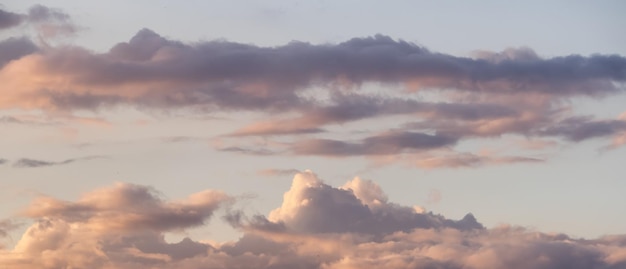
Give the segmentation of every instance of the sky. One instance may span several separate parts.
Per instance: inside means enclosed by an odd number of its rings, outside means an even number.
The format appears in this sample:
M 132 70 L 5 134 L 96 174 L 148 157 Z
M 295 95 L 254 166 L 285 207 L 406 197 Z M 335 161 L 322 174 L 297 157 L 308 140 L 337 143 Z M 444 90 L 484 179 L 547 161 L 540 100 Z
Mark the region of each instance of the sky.
M 9 0 L 0 4 L 0 237 L 0 264 L 7 268 L 481 268 L 626 268 L 626 166 L 626 39 L 623 1 L 294 1 L 51 1 Z

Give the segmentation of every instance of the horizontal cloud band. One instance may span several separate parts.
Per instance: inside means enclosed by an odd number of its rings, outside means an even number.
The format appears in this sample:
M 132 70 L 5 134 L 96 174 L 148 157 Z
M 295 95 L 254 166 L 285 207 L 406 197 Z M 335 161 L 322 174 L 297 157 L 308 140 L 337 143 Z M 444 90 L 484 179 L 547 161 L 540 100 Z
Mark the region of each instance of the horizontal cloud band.
M 623 83 L 626 79 L 626 58 L 616 55 L 570 56 L 542 59 L 528 49 L 512 50 L 497 54 L 484 55 L 480 58 L 466 58 L 432 52 L 414 44 L 380 35 L 366 38 L 355 38 L 343 43 L 316 45 L 298 42 L 276 47 L 264 47 L 224 41 L 215 41 L 187 44 L 166 39 L 145 28 L 128 42 L 116 44 L 110 51 L 100 54 L 76 47 L 41 48 L 34 54 L 31 49 L 14 50 L 10 45 L 16 42 L 27 43 L 27 40 L 6 40 L 1 47 L 5 62 L 9 61 L 0 72 L 0 79 L 12 86 L 8 95 L 0 99 L 0 107 L 35 107 L 72 109 L 97 107 L 101 105 L 120 103 L 164 107 L 172 106 L 209 105 L 234 109 L 261 109 L 294 108 L 313 103 L 297 94 L 313 86 L 326 85 L 357 85 L 368 82 L 377 82 L 410 85 L 410 89 L 450 89 L 473 92 L 516 93 L 538 92 L 553 95 L 602 95 L 623 90 Z M 17 80 L 25 72 L 38 79 Z

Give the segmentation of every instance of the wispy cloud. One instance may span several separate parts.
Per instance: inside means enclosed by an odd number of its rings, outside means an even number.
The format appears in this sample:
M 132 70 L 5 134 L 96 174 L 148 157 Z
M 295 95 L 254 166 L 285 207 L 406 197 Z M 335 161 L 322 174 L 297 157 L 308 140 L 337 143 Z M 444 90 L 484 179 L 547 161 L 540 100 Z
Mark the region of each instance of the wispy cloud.
M 14 167 L 25 168 L 33 168 L 50 166 L 63 165 L 73 163 L 79 161 L 84 161 L 96 159 L 102 159 L 109 158 L 106 156 L 87 156 L 85 157 L 73 158 L 60 161 L 49 161 L 34 159 L 27 158 L 23 158 L 16 160 L 13 164 Z
M 279 153 L 265 148 L 242 147 L 234 146 L 230 146 L 228 147 L 216 148 L 216 150 L 224 152 L 230 152 L 247 154 L 254 155 L 262 155 L 260 156 L 269 155 L 273 155 Z
M 292 146 L 294 154 L 307 155 L 339 156 L 362 155 L 383 155 L 398 154 L 407 151 L 415 151 L 426 150 L 454 145 L 457 141 L 456 138 L 443 135 L 431 135 L 422 133 L 410 132 L 389 132 L 378 135 L 369 137 L 357 142 L 346 142 L 337 140 L 325 139 L 317 139 L 300 141 Z
M 265 169 L 257 171 L 257 174 L 263 176 L 273 177 L 284 176 L 292 176 L 296 174 L 301 172 L 300 170 L 296 169 Z

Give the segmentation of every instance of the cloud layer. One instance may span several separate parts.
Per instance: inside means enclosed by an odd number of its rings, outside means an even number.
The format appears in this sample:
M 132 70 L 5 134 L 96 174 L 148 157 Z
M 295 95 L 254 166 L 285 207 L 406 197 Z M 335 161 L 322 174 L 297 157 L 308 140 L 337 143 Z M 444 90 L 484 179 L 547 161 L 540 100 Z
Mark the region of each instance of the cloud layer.
M 382 35 L 354 38 L 337 44 L 314 44 L 296 41 L 281 46 L 267 47 L 220 40 L 186 43 L 166 38 L 148 29 L 143 29 L 128 41 L 118 43 L 102 54 L 78 46 L 38 44 L 25 37 L 8 39 L 0 42 L 0 79 L 7 90 L 0 98 L 0 110 L 18 109 L 70 115 L 80 111 L 105 111 L 118 106 L 167 111 L 183 109 L 205 113 L 253 112 L 258 120 L 226 132 L 222 138 L 228 141 L 216 150 L 245 154 L 260 155 L 284 154 L 335 157 L 365 156 L 407 160 L 415 167 L 458 167 L 494 164 L 543 161 L 544 157 L 515 151 L 499 155 L 457 151 L 466 140 L 493 139 L 510 135 L 543 141 L 553 139 L 568 143 L 597 139 L 609 140 L 603 148 L 611 149 L 622 145 L 626 134 L 625 118 L 598 118 L 593 115 L 579 115 L 570 101 L 574 98 L 600 98 L 624 93 L 626 80 L 626 58 L 619 55 L 572 55 L 544 58 L 529 48 L 508 49 L 501 52 L 480 51 L 470 58 L 440 53 L 412 43 Z M 33 6 L 26 15 L 2 11 L 0 20 L 6 29 L 24 23 L 46 28 L 39 31 L 40 36 L 74 32 L 78 27 L 73 25 L 69 16 L 61 11 L 43 6 Z M 349 130 L 370 120 L 362 136 L 336 134 L 337 126 Z M 246 145 L 250 136 L 261 136 L 271 142 L 270 147 L 262 148 Z M 383 127 L 374 121 L 397 124 Z
M 488 58 L 465 58 L 432 52 L 422 47 L 403 41 L 397 41 L 382 35 L 365 38 L 357 38 L 338 44 L 314 45 L 297 41 L 280 47 L 261 47 L 225 41 L 214 41 L 188 44 L 166 39 L 145 28 L 128 42 L 119 43 L 106 53 L 97 54 L 78 47 L 62 47 L 49 49 L 24 57 L 3 69 L 0 76 L 16 88 L 11 94 L 13 102 L 0 102 L 3 107 L 91 109 L 108 104 L 122 103 L 162 107 L 208 105 L 226 109 L 265 110 L 280 109 L 302 109 L 317 104 L 299 94 L 313 86 L 336 87 L 355 86 L 370 82 L 404 84 L 412 90 L 449 89 L 464 92 L 480 92 L 497 94 L 540 93 L 555 96 L 590 95 L 597 96 L 623 91 L 623 83 L 626 79 L 626 58 L 615 55 L 596 55 L 587 57 L 575 55 L 545 59 L 540 58 L 529 50 L 513 51 Z M 55 18 L 61 20 L 64 16 L 36 7 L 31 10 L 33 18 Z M 10 79 L 26 68 L 38 78 L 36 82 Z M 26 100 L 26 95 L 37 100 Z
M 282 204 L 266 216 L 260 215 L 247 216 L 242 211 L 230 211 L 223 219 L 242 231 L 242 237 L 232 242 L 215 243 L 187 238 L 173 244 L 163 239 L 166 232 L 183 230 L 205 224 L 220 206 L 229 205 L 233 200 L 226 194 L 213 190 L 202 191 L 178 201 L 166 201 L 151 187 L 121 183 L 85 194 L 78 201 L 64 201 L 48 197 L 37 198 L 21 213 L 34 221 L 13 249 L 0 250 L 0 262 L 7 268 L 300 268 L 399 268 L 496 269 L 504 268 L 535 269 L 585 268 L 618 269 L 626 267 L 626 235 L 607 236 L 596 239 L 575 239 L 563 234 L 544 234 L 509 225 L 486 229 L 470 214 L 460 220 L 451 220 L 418 207 L 409 207 L 392 203 L 376 183 L 358 178 L 349 181 L 341 187 L 331 187 L 308 170 L 295 175 L 290 189 L 284 195 Z M 11 228 L 11 221 L 2 221 L 0 229 Z

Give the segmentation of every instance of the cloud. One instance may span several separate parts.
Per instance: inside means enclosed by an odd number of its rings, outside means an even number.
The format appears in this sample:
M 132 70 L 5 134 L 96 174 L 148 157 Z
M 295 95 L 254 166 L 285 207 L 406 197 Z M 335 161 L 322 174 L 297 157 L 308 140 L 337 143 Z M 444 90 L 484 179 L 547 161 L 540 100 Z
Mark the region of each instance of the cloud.
M 8 162 L 9 162 L 9 160 L 2 158 L 0 158 L 0 165 L 2 165 Z
M 37 51 L 38 47 L 28 38 L 23 37 L 21 38 L 9 38 L 5 40 L 0 41 L 0 68 L 1 68 L 10 62 L 21 58 L 25 56 L 33 53 Z
M 464 152 L 460 153 L 453 152 L 455 153 L 446 153 L 434 155 L 430 155 L 428 154 L 415 156 L 413 160 L 416 167 L 425 169 L 446 168 L 476 167 L 489 164 L 501 164 L 524 163 L 541 163 L 545 161 L 545 159 L 521 156 L 499 156 L 491 154 L 476 154 Z
M 464 230 L 479 229 L 484 228 L 470 213 L 460 221 L 448 220 L 441 216 L 430 213 L 419 213 L 412 207 L 406 207 L 387 202 L 387 198 L 378 185 L 373 182 L 356 178 L 340 188 L 335 188 L 325 184 L 314 174 L 308 170 L 295 175 L 291 189 L 284 194 L 283 204 L 278 208 L 272 211 L 267 219 L 260 217 L 254 218 L 246 228 L 255 229 L 285 230 L 291 232 L 308 234 L 325 233 L 362 233 L 376 235 L 387 234 L 399 231 L 408 231 L 418 228 L 422 229 L 447 227 Z M 233 219 L 235 224 L 242 219 L 238 217 Z
M 621 119 L 615 120 L 595 120 L 588 117 L 572 117 L 557 123 L 541 131 L 543 135 L 561 136 L 569 140 L 577 142 L 584 140 L 598 137 L 613 136 L 617 134 L 626 133 L 626 120 Z
M 473 58 L 438 53 L 412 43 L 380 35 L 353 39 L 337 44 L 315 44 L 295 42 L 280 46 L 266 47 L 220 40 L 186 43 L 165 38 L 150 30 L 144 28 L 128 41 L 116 44 L 108 52 L 98 53 L 76 46 L 48 46 L 9 52 L 0 71 L 0 78 L 9 90 L 0 99 L 0 109 L 19 109 L 69 113 L 79 110 L 107 110 L 115 106 L 162 110 L 191 109 L 213 112 L 248 111 L 262 117 L 258 120 L 227 132 L 223 139 L 244 139 L 248 136 L 287 136 L 278 149 L 236 146 L 217 147 L 222 151 L 260 155 L 279 154 L 343 156 L 403 155 L 451 147 L 476 138 L 496 138 L 509 134 L 533 138 L 554 137 L 575 142 L 597 137 L 614 140 L 611 147 L 622 145 L 623 121 L 576 114 L 568 101 L 572 98 L 599 97 L 624 93 L 626 78 L 626 58 L 618 55 L 567 56 L 543 58 L 529 48 L 508 49 L 501 53 L 481 52 Z M 335 136 L 333 125 L 350 128 L 358 121 L 391 117 L 400 124 L 385 129 L 394 131 L 368 130 L 368 137 L 359 140 Z M 61 11 L 35 5 L 27 15 L 33 23 L 53 21 L 60 25 L 70 22 L 69 16 Z M 466 156 L 463 162 L 481 164 L 518 162 L 531 159 L 513 153 L 512 157 L 494 158 Z M 16 45 L 29 43 L 27 39 L 4 40 L 6 51 L 29 47 Z
M 316 139 L 300 141 L 293 145 L 292 149 L 295 154 L 304 155 L 345 156 L 356 155 L 385 155 L 398 154 L 407 151 L 415 151 L 426 150 L 454 145 L 457 141 L 455 138 L 437 134 L 433 135 L 413 132 L 387 132 L 379 135 L 368 137 L 358 142 L 345 142 L 337 140 L 325 139 Z
M 243 153 L 243 154 L 256 155 L 262 156 L 278 154 L 276 152 L 268 149 L 262 148 L 236 147 L 238 146 L 228 146 L 230 147 L 217 148 L 218 151 L 226 152 Z
M 6 247 L 3 243 L 4 239 L 8 237 L 12 240 L 10 235 L 8 234 L 12 231 L 19 227 L 21 225 L 10 219 L 0 219 L 0 253 Z
M 122 183 L 87 193 L 76 201 L 64 201 L 48 197 L 38 197 L 21 213 L 34 221 L 12 249 L 0 249 L 0 264 L 8 268 L 101 268 L 106 269 L 125 268 L 255 268 L 276 269 L 299 268 L 323 269 L 340 268 L 387 268 L 498 269 L 502 268 L 523 269 L 585 269 L 589 268 L 620 269 L 626 267 L 626 235 L 606 236 L 594 239 L 576 239 L 563 234 L 547 234 L 507 225 L 486 229 L 471 214 L 457 221 L 390 202 L 380 187 L 372 181 L 355 178 L 339 188 L 328 185 L 311 172 L 307 171 L 295 175 L 291 188 L 285 193 L 282 204 L 267 216 L 259 215 L 248 217 L 241 211 L 230 212 L 225 218 L 241 230 L 243 234 L 238 240 L 219 243 L 186 238 L 178 242 L 166 242 L 165 232 L 187 229 L 205 224 L 218 209 L 233 202 L 232 198 L 220 191 L 205 190 L 176 201 L 167 201 L 152 187 Z
M 517 116 L 517 112 L 509 107 L 495 104 L 488 104 L 441 103 L 417 101 L 412 99 L 375 96 L 367 96 L 356 94 L 348 94 L 334 93 L 331 99 L 332 105 L 321 106 L 302 109 L 302 116 L 296 118 L 254 123 L 234 132 L 234 136 L 263 135 L 274 135 L 316 133 L 325 131 L 319 127 L 329 124 L 338 124 L 370 118 L 397 115 L 414 115 L 429 119 L 444 118 L 448 120 L 468 120 L 493 119 Z
M 37 159 L 22 158 L 14 162 L 13 165 L 14 167 L 25 168 L 33 168 L 49 166 L 63 165 L 79 161 L 107 158 L 104 156 L 85 156 L 87 157 L 74 158 L 56 162 L 52 161 L 37 160 Z
M 0 238 L 4 238 L 4 237 L 8 236 L 8 232 L 20 226 L 13 221 L 8 219 L 3 219 L 5 220 L 0 220 Z
M 0 9 L 0 30 L 9 28 L 14 27 L 22 23 L 23 18 L 22 15 L 8 11 L 7 11 Z
M 34 25 L 40 36 L 47 38 L 53 38 L 61 36 L 67 36 L 75 34 L 78 30 L 78 28 L 72 21 L 69 15 L 61 10 L 51 8 L 41 5 L 34 5 L 29 10 L 27 16 L 28 22 Z
M 29 8 L 28 12 L 25 14 L 20 14 L 2 10 L 0 10 L 0 30 L 15 27 L 24 24 L 31 26 L 35 29 L 40 39 L 46 39 L 74 35 L 79 29 L 79 27 L 73 23 L 71 17 L 66 13 L 61 10 L 37 4 Z
M 265 169 L 257 172 L 257 174 L 261 175 L 262 176 L 270 176 L 274 177 L 281 176 L 292 176 L 301 172 L 300 170 L 296 169 Z
M 60 100 L 70 109 L 96 107 L 100 104 L 117 103 L 158 107 L 171 107 L 205 105 L 229 109 L 258 110 L 298 109 L 316 104 L 299 95 L 312 86 L 339 87 L 343 84 L 358 85 L 369 82 L 413 85 L 412 89 L 451 89 L 464 92 L 487 92 L 495 94 L 540 93 L 551 95 L 603 95 L 624 90 L 618 85 L 625 80 L 626 59 L 618 55 L 569 56 L 546 59 L 538 58 L 513 58 L 501 61 L 467 58 L 432 52 L 414 44 L 380 35 L 363 38 L 355 38 L 342 43 L 316 45 L 298 42 L 276 47 L 262 47 L 224 41 L 213 41 L 188 44 L 166 39 L 145 28 L 128 42 L 119 43 L 106 53 L 96 54 L 78 47 L 52 48 L 23 61 L 19 61 L 16 66 L 29 65 L 35 67 L 37 77 L 44 81 L 45 90 L 29 82 L 11 80 L 21 92 L 35 94 L 41 105 L 46 108 L 61 107 Z M 65 17 L 40 7 L 33 7 L 31 16 L 61 20 Z M 19 98 L 20 102 L 0 104 L 6 107 L 29 107 L 25 99 Z M 16 67 L 3 70 L 3 79 L 15 74 Z M 54 81 L 66 81 L 63 86 Z
M 145 186 L 119 183 L 114 186 L 94 191 L 85 195 L 78 202 L 67 202 L 48 197 L 39 197 L 22 213 L 26 216 L 33 218 L 55 218 L 71 223 L 75 222 L 87 225 L 96 230 L 146 230 L 165 231 L 181 229 L 202 225 L 211 216 L 218 206 L 230 198 L 222 192 L 212 190 L 196 193 L 181 201 L 171 202 L 164 202 L 155 190 Z

